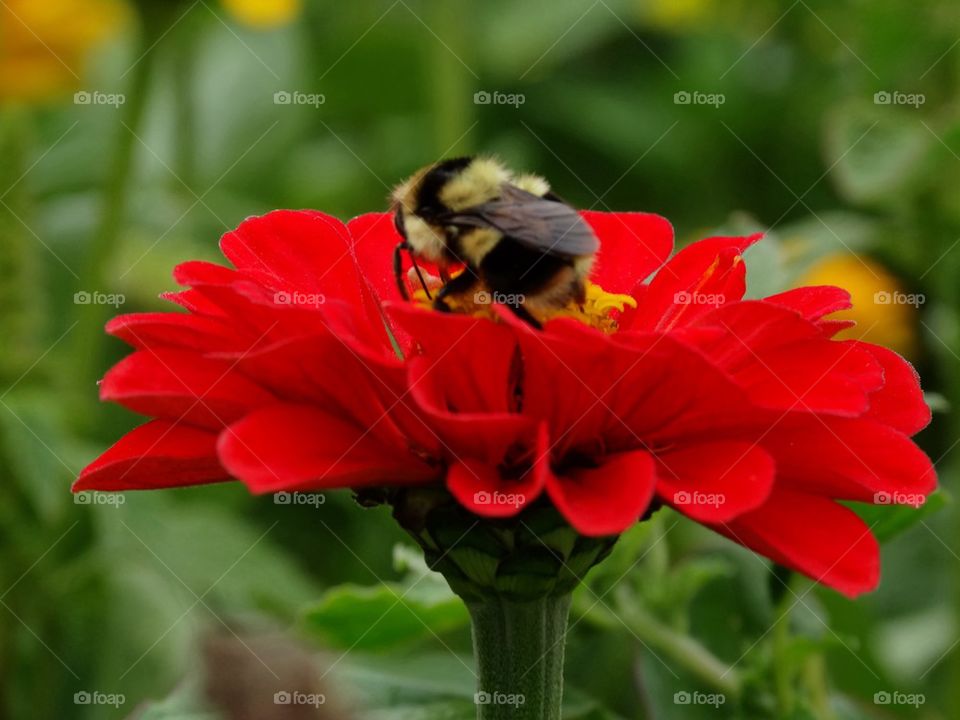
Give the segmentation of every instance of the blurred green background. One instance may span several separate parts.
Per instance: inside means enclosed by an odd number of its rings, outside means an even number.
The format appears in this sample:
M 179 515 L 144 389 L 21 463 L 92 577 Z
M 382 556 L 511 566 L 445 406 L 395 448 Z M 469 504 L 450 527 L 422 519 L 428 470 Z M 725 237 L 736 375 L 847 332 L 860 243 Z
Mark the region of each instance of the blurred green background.
M 494 152 L 515 168 L 543 173 L 562 196 L 581 208 L 656 211 L 673 221 L 680 244 L 716 231 L 767 230 L 767 240 L 748 252 L 752 295 L 767 294 L 802 282 L 837 283 L 854 291 L 860 332 L 907 355 L 917 365 L 936 413 L 918 441 L 937 463 L 944 489 L 956 488 L 960 392 L 960 20 L 954 0 L 917 2 L 717 0 L 368 1 L 154 0 L 4 0 L 0 5 L 0 454 L 0 718 L 218 718 L 199 698 L 209 638 L 283 629 L 324 653 L 328 718 L 335 698 L 357 696 L 374 718 L 470 718 L 473 712 L 468 630 L 460 606 L 411 557 L 386 511 L 361 509 L 343 492 L 314 507 L 277 504 L 231 484 L 77 504 L 68 489 L 80 469 L 138 420 L 129 412 L 97 404 L 95 380 L 126 351 L 101 328 L 113 313 L 163 309 L 173 264 L 192 258 L 217 259 L 217 239 L 245 217 L 279 207 L 315 207 L 344 218 L 384 207 L 389 186 L 440 156 Z M 918 512 L 881 507 L 871 520 L 885 539 L 881 588 L 855 602 L 768 569 L 768 564 L 666 510 L 629 534 L 576 598 L 569 643 L 568 718 L 960 718 L 960 539 L 955 508 L 940 497 Z M 915 304 L 885 304 L 876 293 L 914 295 Z M 723 692 L 723 705 L 702 701 Z

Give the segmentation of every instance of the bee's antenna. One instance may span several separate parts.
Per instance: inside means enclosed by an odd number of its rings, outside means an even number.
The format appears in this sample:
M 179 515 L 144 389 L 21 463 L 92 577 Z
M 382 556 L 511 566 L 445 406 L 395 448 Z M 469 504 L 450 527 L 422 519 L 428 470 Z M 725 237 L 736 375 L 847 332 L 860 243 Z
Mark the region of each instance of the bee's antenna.
M 410 298 L 403 277 L 401 251 L 410 249 L 409 244 L 405 241 L 399 243 L 395 246 L 393 260 L 395 280 L 402 298 L 407 302 Z M 410 252 L 410 258 L 417 277 L 429 301 L 433 298 L 425 281 L 414 254 Z

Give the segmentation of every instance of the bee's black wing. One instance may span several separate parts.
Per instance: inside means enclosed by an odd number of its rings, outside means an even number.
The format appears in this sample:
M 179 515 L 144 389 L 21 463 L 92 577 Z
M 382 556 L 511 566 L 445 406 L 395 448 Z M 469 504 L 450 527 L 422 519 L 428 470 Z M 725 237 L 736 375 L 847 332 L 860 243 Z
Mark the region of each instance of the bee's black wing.
M 546 253 L 567 256 L 591 255 L 598 250 L 598 241 L 591 229 L 575 209 L 562 202 L 543 198 L 511 185 L 506 185 L 499 198 L 455 214 L 448 220 L 453 223 L 477 227 L 492 227 L 507 236 L 528 246 Z

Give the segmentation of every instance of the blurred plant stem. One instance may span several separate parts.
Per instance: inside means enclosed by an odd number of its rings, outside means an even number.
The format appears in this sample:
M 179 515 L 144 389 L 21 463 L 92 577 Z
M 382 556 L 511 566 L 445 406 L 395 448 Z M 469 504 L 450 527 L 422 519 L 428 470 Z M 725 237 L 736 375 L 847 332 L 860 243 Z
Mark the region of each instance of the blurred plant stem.
M 466 29 L 470 27 L 471 5 L 463 0 L 447 0 L 430 5 L 431 13 L 428 22 L 437 36 L 444 41 L 424 43 L 426 64 L 430 69 L 434 130 L 437 155 L 465 154 L 466 150 L 456 150 L 462 138 L 467 148 L 473 145 L 468 140 L 468 131 L 472 126 L 475 109 L 472 101 L 474 84 L 470 76 L 475 74 L 465 62 L 469 55 Z
M 41 249 L 40 240 L 28 236 L 32 233 L 27 223 L 30 215 L 24 177 L 27 167 L 26 158 L 27 148 L 32 147 L 29 114 L 23 107 L 9 107 L 0 111 L 0 156 L 5 160 L 0 166 L 0 336 L 4 337 L 5 350 L 0 356 L 0 392 L 5 392 L 38 357 L 43 322 L 42 301 L 45 295 L 40 286 L 40 265 L 38 253 Z
M 788 592 L 783 593 L 777 606 L 777 610 L 772 638 L 773 650 L 773 666 L 774 684 L 780 715 L 788 718 L 793 712 L 795 701 L 793 687 L 793 679 L 788 658 L 790 647 L 790 614 L 795 603 L 794 596 L 787 585 Z
M 631 589 L 622 585 L 614 591 L 616 614 L 602 602 L 598 602 L 587 593 L 579 596 L 587 607 L 578 609 L 586 619 L 606 629 L 617 630 L 626 626 L 641 642 L 653 650 L 662 653 L 710 686 L 732 698 L 738 698 L 742 689 L 742 678 L 734 668 L 715 656 L 706 648 L 690 636 L 675 631 L 645 609 L 642 602 Z
M 112 284 L 108 272 L 118 252 L 129 196 L 136 135 L 142 123 L 146 101 L 158 51 L 157 44 L 169 28 L 179 7 L 176 3 L 139 3 L 140 21 L 138 39 L 133 56 L 136 60 L 129 70 L 131 77 L 127 90 L 104 184 L 100 221 L 90 242 L 81 280 L 81 289 L 90 292 L 109 292 Z M 110 314 L 109 306 L 91 303 L 77 306 L 78 310 L 73 358 L 74 372 L 71 378 L 72 412 L 70 416 L 78 431 L 89 434 L 101 412 L 96 401 L 95 385 L 103 369 L 105 340 L 103 326 Z
M 197 178 L 196 167 L 197 144 L 196 139 L 195 85 L 196 65 L 198 50 L 199 32 L 203 25 L 200 21 L 205 18 L 191 13 L 178 24 L 175 36 L 175 51 L 173 59 L 173 77 L 175 112 L 175 152 L 174 169 L 178 178 L 190 200 L 197 191 L 196 182 Z

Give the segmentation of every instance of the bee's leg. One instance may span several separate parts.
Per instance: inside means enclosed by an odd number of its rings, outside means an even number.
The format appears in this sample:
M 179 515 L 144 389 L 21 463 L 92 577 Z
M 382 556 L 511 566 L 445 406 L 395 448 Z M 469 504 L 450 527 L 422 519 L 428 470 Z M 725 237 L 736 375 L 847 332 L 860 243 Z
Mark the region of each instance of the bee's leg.
M 516 316 L 537 330 L 542 330 L 542 325 L 526 308 L 522 302 L 514 302 L 516 303 L 506 305 Z
M 393 271 L 398 290 L 403 300 L 409 301 L 409 294 L 403 277 L 402 264 L 402 257 L 401 253 L 410 248 L 406 241 L 402 241 L 395 246 L 393 257 Z
M 468 265 L 462 273 L 451 279 L 442 286 L 433 301 L 433 308 L 438 311 L 443 312 L 449 312 L 450 308 L 444 299 L 450 296 L 462 294 L 470 290 L 478 281 L 478 276 L 475 270 Z

